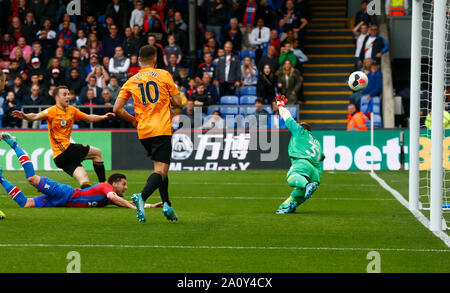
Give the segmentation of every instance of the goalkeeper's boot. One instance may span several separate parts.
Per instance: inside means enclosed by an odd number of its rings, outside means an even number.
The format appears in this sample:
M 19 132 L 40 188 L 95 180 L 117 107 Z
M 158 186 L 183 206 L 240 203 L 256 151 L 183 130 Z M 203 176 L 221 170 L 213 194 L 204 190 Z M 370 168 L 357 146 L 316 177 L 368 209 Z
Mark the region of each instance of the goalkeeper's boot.
M 12 149 L 14 145 L 17 141 L 16 137 L 12 136 L 10 133 L 6 132 L 1 132 L 0 135 L 1 135 L 1 139 L 5 141 Z
M 177 221 L 178 219 L 178 218 L 173 208 L 166 202 L 165 202 L 163 206 L 163 208 L 162 212 L 165 217 L 170 221 Z
M 135 193 L 137 194 L 133 194 L 131 198 L 134 203 L 136 207 L 137 213 L 137 217 L 140 222 L 145 223 L 146 220 L 144 206 L 144 201 L 143 201 L 141 193 Z
M 279 208 L 276 213 L 277 214 L 287 214 L 295 212 L 296 208 L 299 204 L 297 201 L 293 200 L 286 204 L 281 204 Z
M 311 198 L 312 194 L 318 189 L 319 184 L 316 182 L 311 182 L 313 183 L 309 183 L 306 185 L 305 196 L 304 194 L 305 199 L 307 199 Z

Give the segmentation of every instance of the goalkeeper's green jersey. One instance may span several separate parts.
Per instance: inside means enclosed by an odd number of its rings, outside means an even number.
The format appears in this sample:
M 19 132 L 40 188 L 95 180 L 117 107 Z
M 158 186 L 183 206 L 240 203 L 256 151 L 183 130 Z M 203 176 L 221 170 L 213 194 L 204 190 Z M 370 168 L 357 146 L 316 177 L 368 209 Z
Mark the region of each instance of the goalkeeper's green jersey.
M 310 131 L 306 130 L 301 126 L 291 117 L 284 122 L 292 134 L 289 144 L 288 149 L 288 153 L 290 158 L 294 160 L 297 159 L 305 159 L 309 161 L 314 167 L 320 168 L 320 162 L 324 160 L 325 156 L 323 154 L 321 145 L 319 141 L 313 137 Z

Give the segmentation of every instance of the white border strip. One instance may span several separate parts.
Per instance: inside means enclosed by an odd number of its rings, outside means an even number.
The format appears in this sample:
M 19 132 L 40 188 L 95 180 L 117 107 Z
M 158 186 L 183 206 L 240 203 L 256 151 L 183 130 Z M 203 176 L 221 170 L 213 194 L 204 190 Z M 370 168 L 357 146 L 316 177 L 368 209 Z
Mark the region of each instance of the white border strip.
M 0 247 L 65 247 L 88 248 L 150 248 L 173 249 L 226 249 L 249 250 L 314 250 L 321 251 L 319 250 L 332 251 L 385 251 L 408 252 L 427 252 L 450 253 L 450 249 L 419 249 L 397 248 L 353 248 L 313 247 L 267 247 L 247 246 L 249 247 L 241 246 L 179 246 L 172 245 L 167 246 L 165 245 L 131 245 L 97 244 L 99 245 L 91 244 L 0 244 Z
M 409 210 L 409 204 L 407 200 L 396 190 L 392 188 L 381 178 L 374 172 L 374 171 L 370 172 L 370 176 L 376 180 L 382 187 L 393 195 L 405 208 Z M 410 211 L 417 219 L 421 223 L 428 229 L 430 228 L 430 222 L 420 211 L 416 210 Z M 440 239 L 450 248 L 450 236 L 446 233 L 442 231 L 438 231 L 438 232 L 430 230 L 434 235 Z

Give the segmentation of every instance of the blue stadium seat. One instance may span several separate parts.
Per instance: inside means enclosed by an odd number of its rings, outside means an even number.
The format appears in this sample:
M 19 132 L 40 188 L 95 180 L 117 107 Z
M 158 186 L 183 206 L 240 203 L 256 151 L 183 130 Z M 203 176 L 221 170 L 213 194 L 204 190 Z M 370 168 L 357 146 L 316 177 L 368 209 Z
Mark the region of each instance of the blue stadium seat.
M 256 86 L 245 86 L 241 88 L 240 92 L 240 96 L 249 95 L 257 96 L 256 95 Z
M 381 115 L 377 114 L 375 115 L 374 113 L 374 128 L 382 128 L 382 120 Z
M 296 106 L 288 106 L 286 107 L 290 112 L 291 114 L 294 119 L 297 119 L 298 111 Z
M 230 96 L 222 96 L 220 99 L 220 104 L 223 105 L 239 105 L 239 98 L 236 96 L 232 96 L 228 95 Z
M 240 97 L 240 105 L 254 105 L 255 101 L 256 101 L 257 97 L 252 95 L 244 95 Z
M 224 117 L 225 121 L 226 129 L 235 129 L 236 127 L 236 119 L 235 121 L 234 117 Z
M 48 127 L 47 123 L 43 123 L 40 125 L 40 129 L 48 129 Z
M 256 112 L 256 108 L 254 107 L 243 107 L 239 108 L 239 114 L 244 116 L 247 115 L 251 115 L 255 113 Z
M 271 106 L 263 106 L 264 111 L 265 110 L 270 114 L 272 114 L 273 111 Z
M 243 59 L 248 56 L 249 57 L 251 57 L 254 61 L 255 57 L 255 50 L 243 50 L 241 53 L 241 59 Z
M 224 117 L 227 115 L 231 115 L 233 116 L 238 115 L 239 111 L 239 108 L 235 107 L 222 107 L 220 110 L 223 118 Z

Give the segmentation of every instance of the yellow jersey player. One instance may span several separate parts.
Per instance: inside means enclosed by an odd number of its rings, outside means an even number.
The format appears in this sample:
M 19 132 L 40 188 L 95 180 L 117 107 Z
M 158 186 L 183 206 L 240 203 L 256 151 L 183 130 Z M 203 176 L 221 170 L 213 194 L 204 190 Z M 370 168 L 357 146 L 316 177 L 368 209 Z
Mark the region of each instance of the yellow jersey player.
M 163 215 L 169 220 L 176 221 L 177 217 L 169 199 L 168 188 L 168 173 L 172 150 L 171 137 L 172 139 L 171 114 L 172 106 L 177 106 L 181 104 L 181 99 L 180 94 L 174 83 L 173 79 L 169 72 L 165 70 L 155 68 L 156 62 L 156 48 L 150 45 L 146 45 L 141 48 L 139 52 L 139 60 L 142 69 L 135 75 L 130 78 L 122 87 L 116 100 L 114 107 L 114 112 L 120 117 L 131 123 L 137 130 L 139 139 L 146 150 L 148 155 L 154 162 L 154 172 L 148 177 L 147 182 L 141 193 L 134 194 L 132 198 L 137 208 L 137 216 L 140 222 L 145 222 L 144 203 L 155 190 L 158 188 L 163 202 Z M 134 104 L 135 116 L 131 115 L 123 109 L 129 98 L 133 99 Z
M 46 120 L 48 125 L 49 140 L 53 151 L 53 158 L 56 165 L 78 181 L 81 187 L 84 188 L 91 186 L 88 175 L 81 162 L 85 160 L 92 160 L 94 169 L 98 177 L 99 182 L 105 182 L 106 178 L 104 165 L 101 150 L 97 148 L 88 145 L 71 143 L 70 139 L 74 122 L 81 120 L 88 123 L 101 121 L 114 117 L 114 113 L 108 113 L 104 115 L 89 115 L 82 112 L 73 106 L 69 105 L 70 96 L 69 89 L 65 86 L 59 86 L 54 89 L 55 105 L 39 113 L 30 113 L 26 114 L 20 111 L 13 111 L 12 116 L 29 121 Z

